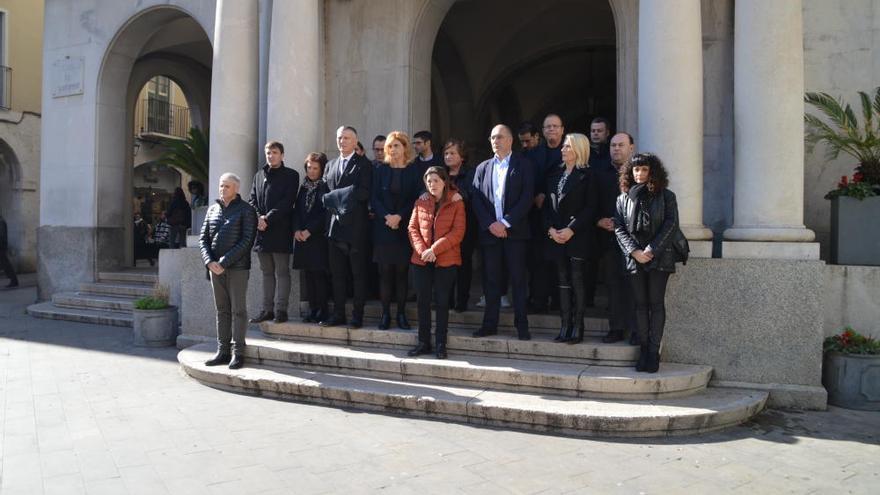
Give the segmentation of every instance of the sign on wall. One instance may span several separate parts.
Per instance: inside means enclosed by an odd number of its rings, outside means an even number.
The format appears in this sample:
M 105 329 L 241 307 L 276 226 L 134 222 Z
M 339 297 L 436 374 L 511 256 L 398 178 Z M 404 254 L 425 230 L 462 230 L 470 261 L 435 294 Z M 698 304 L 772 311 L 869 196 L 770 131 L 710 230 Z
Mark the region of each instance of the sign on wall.
M 57 60 L 53 63 L 52 70 L 52 97 L 57 98 L 83 94 L 84 68 L 84 57 L 67 57 Z

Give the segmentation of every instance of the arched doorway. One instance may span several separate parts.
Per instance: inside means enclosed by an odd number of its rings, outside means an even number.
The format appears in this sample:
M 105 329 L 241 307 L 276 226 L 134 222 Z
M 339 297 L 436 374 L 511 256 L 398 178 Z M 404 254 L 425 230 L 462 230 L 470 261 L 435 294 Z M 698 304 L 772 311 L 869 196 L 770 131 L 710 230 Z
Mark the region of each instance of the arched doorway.
M 546 114 L 552 112 L 560 114 L 565 122 L 567 131 L 587 132 L 591 118 L 602 116 L 617 122 L 617 90 L 615 18 L 608 0 L 559 0 L 536 3 L 524 0 L 486 0 L 480 2 L 460 1 L 451 6 L 439 28 L 432 54 L 431 127 L 438 138 L 459 137 L 477 146 L 477 155 L 488 153 L 487 133 L 492 124 L 502 122 L 515 126 L 524 121 L 530 121 L 539 125 Z
M 24 238 L 24 223 L 21 209 L 23 205 L 23 201 L 21 197 L 21 169 L 19 161 L 11 146 L 4 140 L 0 138 L 0 214 L 7 223 L 8 254 L 12 263 L 17 269 Z
M 165 6 L 143 11 L 129 21 L 117 34 L 106 53 L 99 77 L 99 100 L 96 159 L 97 175 L 97 217 L 96 270 L 130 266 L 132 261 L 135 145 L 139 143 L 140 126 L 135 126 L 135 115 L 142 90 L 149 81 L 159 76 L 175 83 L 180 89 L 187 104 L 189 125 L 205 128 L 209 119 L 213 48 L 203 25 L 187 12 L 177 7 Z

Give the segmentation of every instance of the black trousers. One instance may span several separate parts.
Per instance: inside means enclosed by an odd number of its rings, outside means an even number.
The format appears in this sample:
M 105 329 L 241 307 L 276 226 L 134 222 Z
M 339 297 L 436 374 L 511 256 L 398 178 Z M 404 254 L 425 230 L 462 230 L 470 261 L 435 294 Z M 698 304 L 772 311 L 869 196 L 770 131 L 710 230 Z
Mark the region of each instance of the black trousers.
M 327 272 L 323 269 L 311 270 L 307 269 L 303 271 L 305 286 L 305 292 L 308 299 L 310 310 L 315 311 L 322 310 L 326 310 L 327 306 L 328 290 L 329 281 Z
M 345 309 L 346 297 L 349 284 L 347 275 L 350 268 L 352 274 L 353 298 L 353 317 L 362 317 L 365 303 L 366 276 L 367 261 L 363 247 L 349 243 L 331 240 L 328 244 L 328 259 L 333 287 L 334 312 L 336 317 L 345 318 Z
M 559 283 L 557 279 L 558 275 L 553 261 L 548 261 L 545 256 L 544 247 L 538 240 L 546 238 L 547 232 L 544 228 L 541 210 L 534 208 L 529 212 L 529 222 L 534 242 L 530 242 L 528 250 L 529 282 L 529 298 L 536 309 L 543 310 L 547 308 L 548 300 L 557 301 L 558 294 L 552 288 Z
M 609 317 L 609 329 L 612 330 L 637 332 L 637 325 L 635 321 L 635 311 L 633 301 L 633 291 L 629 279 L 629 272 L 626 271 L 624 255 L 618 246 L 614 245 L 607 248 L 602 255 L 600 263 L 604 271 L 605 282 L 608 292 L 610 306 Z
M 515 240 L 507 238 L 501 239 L 492 244 L 486 244 L 482 246 L 485 279 L 487 283 L 485 290 L 486 296 L 486 303 L 482 325 L 484 329 L 491 331 L 497 330 L 500 308 L 500 298 L 506 287 L 503 282 L 506 273 L 512 286 L 514 314 L 514 324 L 520 336 L 528 335 L 529 329 L 527 314 L 527 289 L 526 260 L 527 240 Z
M 384 314 L 390 314 L 390 308 L 392 297 L 396 300 L 398 314 L 404 312 L 408 290 L 408 279 L 409 263 L 402 264 L 379 264 L 380 290 L 380 297 Z
M 665 296 L 667 283 L 670 273 L 653 270 L 645 271 L 640 268 L 636 273 L 630 275 L 630 280 L 633 291 L 633 296 L 635 303 L 635 313 L 641 345 L 647 345 L 652 352 L 659 352 L 665 325 Z
M 563 256 L 556 260 L 556 270 L 558 281 L 561 314 L 563 327 L 571 326 L 575 328 L 583 327 L 586 303 L 584 282 L 585 264 L 585 259 Z
M 5 273 L 6 277 L 10 279 L 10 282 L 19 282 L 7 254 L 7 250 L 3 249 L 5 250 L 0 251 L 0 265 Z
M 476 241 L 475 236 L 466 234 L 461 246 L 462 265 L 458 268 L 455 282 L 453 288 L 450 292 L 450 298 L 452 303 L 457 307 L 466 308 L 470 297 L 470 288 L 472 283 L 473 269 L 473 255 L 476 245 Z
M 413 265 L 414 277 L 416 286 L 418 313 L 418 326 L 419 342 L 431 346 L 431 304 L 433 299 L 436 314 L 435 341 L 437 345 L 446 344 L 448 326 L 449 300 L 448 296 L 456 280 L 457 266 L 445 267 L 437 267 L 431 264 L 425 266 Z

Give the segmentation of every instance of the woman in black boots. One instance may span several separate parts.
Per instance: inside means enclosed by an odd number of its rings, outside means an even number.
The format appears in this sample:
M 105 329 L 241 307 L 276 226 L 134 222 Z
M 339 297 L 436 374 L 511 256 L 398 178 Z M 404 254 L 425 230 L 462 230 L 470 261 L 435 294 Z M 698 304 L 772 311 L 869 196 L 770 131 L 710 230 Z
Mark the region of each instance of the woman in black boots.
M 411 329 L 405 313 L 405 307 L 408 290 L 409 263 L 412 250 L 407 232 L 407 227 L 415 201 L 424 190 L 421 174 L 422 169 L 414 160 L 409 137 L 405 132 L 393 131 L 387 136 L 384 147 L 385 164 L 374 169 L 370 204 L 374 214 L 373 225 L 373 260 L 379 267 L 382 313 L 378 328 L 384 330 L 390 328 L 390 307 L 393 298 L 397 304 L 396 327 L 406 330 Z
M 327 305 L 329 284 L 328 261 L 328 241 L 325 234 L 326 220 L 322 197 L 327 190 L 327 186 L 322 178 L 327 159 L 325 153 L 310 153 L 304 160 L 304 178 L 300 187 L 293 212 L 292 226 L 294 239 L 292 269 L 304 270 L 305 287 L 309 302 L 309 311 L 303 321 L 317 323 L 329 317 Z
M 553 340 L 575 344 L 583 341 L 585 303 L 584 267 L 586 259 L 593 255 L 593 226 L 596 221 L 598 198 L 597 181 L 588 167 L 590 148 L 589 138 L 582 134 L 570 134 L 565 137 L 561 150 L 563 162 L 560 167 L 552 170 L 547 180 L 547 196 L 543 204 L 544 227 L 547 234 L 544 251 L 546 259 L 555 262 L 559 280 L 561 321 L 559 335 Z
M 658 157 L 650 153 L 635 154 L 621 169 L 620 176 L 621 193 L 616 202 L 615 233 L 626 260 L 636 308 L 636 320 L 641 348 L 636 370 L 653 373 L 659 370 L 661 344 L 665 323 L 665 293 L 669 275 L 675 271 L 676 256 L 672 241 L 678 230 L 678 210 L 675 196 L 668 188 L 668 178 L 667 171 Z

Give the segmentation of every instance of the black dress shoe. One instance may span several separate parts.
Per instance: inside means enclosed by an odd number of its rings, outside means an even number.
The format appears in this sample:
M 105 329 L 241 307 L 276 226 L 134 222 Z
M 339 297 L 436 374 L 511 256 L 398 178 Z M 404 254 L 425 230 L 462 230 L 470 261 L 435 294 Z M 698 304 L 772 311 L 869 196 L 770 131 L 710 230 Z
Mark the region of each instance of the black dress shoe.
M 218 351 L 213 357 L 205 362 L 205 366 L 211 366 L 224 365 L 229 363 L 232 357 L 229 353 L 223 353 Z
M 313 323 L 316 321 L 314 317 L 312 312 L 307 312 L 305 316 L 302 317 L 301 321 L 305 323 Z
M 363 321 L 361 316 L 353 316 L 348 325 L 348 327 L 354 329 L 358 329 L 362 327 L 363 325 Z
M 476 331 L 472 333 L 472 336 L 477 338 L 494 335 L 497 335 L 497 330 L 488 330 L 484 328 L 481 328 Z
M 444 344 L 438 344 L 436 347 L 436 358 L 439 359 L 446 359 L 447 357 L 446 345 Z
M 272 311 L 262 311 L 259 315 L 249 320 L 250 323 L 260 323 L 266 321 L 273 320 L 275 316 Z
M 630 334 L 629 340 L 629 344 L 632 345 L 640 345 L 638 334 L 636 331 L 632 331 Z
M 6 286 L 6 288 L 15 288 L 19 286 L 19 284 L 18 280 L 12 280 Z
M 465 303 L 463 304 L 459 304 L 454 306 L 453 310 L 457 313 L 463 313 L 467 311 L 467 304 Z
M 379 324 L 378 325 L 378 329 L 382 330 L 386 330 L 390 328 L 390 320 L 391 320 L 390 316 L 387 312 L 383 312 L 380 318 Z
M 529 332 L 525 332 L 518 335 L 518 340 L 523 341 L 527 341 L 531 340 L 531 336 Z
M 396 319 L 398 329 L 409 330 L 412 328 L 411 327 L 404 312 L 399 312 Z
M 416 356 L 430 353 L 431 349 L 430 345 L 420 342 L 414 347 L 414 348 L 407 352 L 407 355 L 412 357 Z
M 618 342 L 623 340 L 623 330 L 610 330 L 606 335 L 602 337 L 602 343 L 613 343 Z
M 244 365 L 244 359 L 243 355 L 236 354 L 229 363 L 228 368 L 231 369 L 241 369 Z
M 346 322 L 344 317 L 332 316 L 328 318 L 320 321 L 319 324 L 322 327 L 331 327 L 344 325 Z
M 278 311 L 273 320 L 276 323 L 283 323 L 288 321 L 288 316 L 287 312 L 283 311 Z

